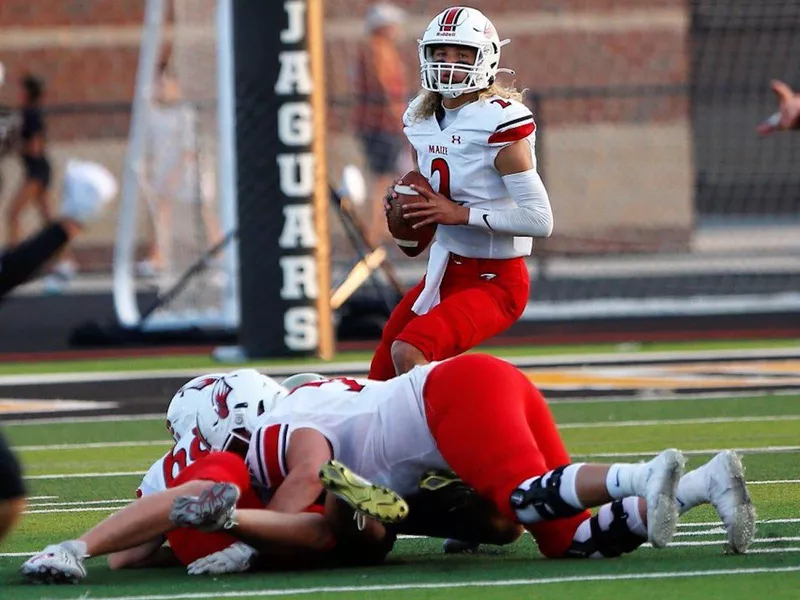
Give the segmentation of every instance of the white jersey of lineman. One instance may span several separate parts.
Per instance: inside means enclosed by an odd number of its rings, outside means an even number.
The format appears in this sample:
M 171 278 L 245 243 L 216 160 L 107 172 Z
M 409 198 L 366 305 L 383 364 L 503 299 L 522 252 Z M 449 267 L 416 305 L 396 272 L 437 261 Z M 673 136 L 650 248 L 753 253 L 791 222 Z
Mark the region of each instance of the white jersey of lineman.
M 535 166 L 535 123 L 530 110 L 520 102 L 491 96 L 463 106 L 452 123 L 443 131 L 435 115 L 420 121 L 415 120 L 413 114 L 421 98 L 412 101 L 403 117 L 405 135 L 415 150 L 420 171 L 437 190 L 461 205 L 487 210 L 499 210 L 516 208 L 516 204 L 509 195 L 501 176 L 494 166 L 495 159 L 502 148 L 524 139 L 528 140 Z M 494 232 L 471 226 L 438 225 L 435 239 L 445 250 L 465 257 L 503 259 L 530 255 L 533 247 L 532 238 Z
M 273 493 L 287 475 L 286 454 L 289 441 L 296 430 L 303 428 L 316 429 L 328 439 L 332 447 L 334 458 L 375 483 L 387 486 L 402 494 L 414 493 L 422 475 L 427 469 L 447 467 L 427 426 L 423 405 L 422 390 L 427 375 L 435 363 L 412 369 L 409 373 L 384 382 L 339 378 L 299 387 L 271 413 L 262 417 L 260 428 L 252 435 L 247 460 L 253 478 Z
M 163 457 L 154 463 L 146 473 L 136 493 L 137 497 L 147 496 L 170 488 L 175 478 L 186 468 L 210 452 L 209 448 L 202 442 L 195 428 L 190 434 L 183 436 Z

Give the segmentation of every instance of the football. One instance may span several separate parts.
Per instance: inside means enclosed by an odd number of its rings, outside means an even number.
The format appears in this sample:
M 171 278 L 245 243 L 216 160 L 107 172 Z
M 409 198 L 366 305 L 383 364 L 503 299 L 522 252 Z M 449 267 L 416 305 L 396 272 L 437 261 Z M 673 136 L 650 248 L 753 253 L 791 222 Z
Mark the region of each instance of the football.
M 411 171 L 403 176 L 394 189 L 399 196 L 390 202 L 390 208 L 387 214 L 387 220 L 388 228 L 399 248 L 409 257 L 415 257 L 422 253 L 432 241 L 437 228 L 436 224 L 427 225 L 418 229 L 412 229 L 413 220 L 404 218 L 403 207 L 408 204 L 426 200 L 409 186 L 413 185 L 433 191 L 431 186 L 425 177 L 415 171 Z

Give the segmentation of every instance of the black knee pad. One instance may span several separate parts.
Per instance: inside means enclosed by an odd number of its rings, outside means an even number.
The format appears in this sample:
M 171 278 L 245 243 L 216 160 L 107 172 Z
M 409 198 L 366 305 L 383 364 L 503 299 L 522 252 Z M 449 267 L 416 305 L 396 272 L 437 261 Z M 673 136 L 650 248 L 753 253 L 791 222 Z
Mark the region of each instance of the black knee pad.
M 611 503 L 612 520 L 607 531 L 600 527 L 598 514 L 590 518 L 590 527 L 591 535 L 589 539 L 582 542 L 574 541 L 566 553 L 566 557 L 577 558 L 588 558 L 598 553 L 604 558 L 614 558 L 634 551 L 645 542 L 644 538 L 630 531 L 627 522 L 627 514 L 624 508 L 622 500 L 618 500 Z
M 583 508 L 575 508 L 562 499 L 559 491 L 562 474 L 567 465 L 556 468 L 551 472 L 546 484 L 542 484 L 542 478 L 536 479 L 528 490 L 517 488 L 510 496 L 511 507 L 515 510 L 524 509 L 532 506 L 543 520 L 549 520 L 572 517 L 583 512 Z

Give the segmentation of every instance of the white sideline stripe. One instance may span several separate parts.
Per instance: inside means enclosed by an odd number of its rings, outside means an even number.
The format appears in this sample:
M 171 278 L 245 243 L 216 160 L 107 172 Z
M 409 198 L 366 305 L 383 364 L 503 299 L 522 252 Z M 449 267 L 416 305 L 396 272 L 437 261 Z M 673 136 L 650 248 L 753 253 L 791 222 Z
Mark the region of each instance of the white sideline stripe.
M 92 473 L 63 473 L 25 476 L 25 479 L 30 480 L 43 480 L 67 478 L 89 478 L 112 477 L 132 476 L 136 475 L 141 476 L 145 474 L 145 471 L 137 471 L 112 472 Z
M 22 513 L 26 515 L 39 514 L 59 514 L 72 513 L 95 512 L 102 512 L 104 511 L 109 512 L 116 511 L 124 507 L 122 505 L 118 505 L 114 506 L 89 507 L 77 508 L 50 509 L 38 510 L 27 510 Z
M 31 496 L 27 498 L 28 501 L 45 500 L 49 500 L 56 499 L 59 497 L 57 496 Z
M 300 588 L 229 591 L 211 591 L 203 593 L 99 597 L 95 597 L 91 600 L 186 600 L 208 598 L 262 597 L 334 593 L 341 593 L 435 589 L 482 587 L 499 587 L 522 586 L 582 582 L 595 582 L 633 580 L 664 579 L 735 575 L 747 575 L 767 573 L 783 573 L 800 571 L 800 565 L 795 566 L 693 571 L 634 573 L 607 575 L 584 575 L 535 579 L 487 580 L 452 582 L 387 584 L 383 585 Z
M 737 399 L 744 397 L 762 396 L 775 397 L 797 395 L 797 389 L 788 389 L 730 390 L 714 392 L 685 393 L 677 394 L 669 390 L 648 390 L 631 395 L 621 396 L 583 397 L 579 396 L 547 399 L 548 404 L 584 404 L 666 402 L 712 401 Z
M 723 540 L 709 540 L 705 541 L 691 541 L 671 542 L 668 547 L 691 547 L 714 546 L 720 544 Z M 794 536 L 789 537 L 767 538 L 753 540 L 752 544 L 767 544 L 793 542 L 800 542 L 800 537 Z M 641 547 L 651 549 L 652 547 L 648 542 Z
M 44 425 L 70 423 L 83 423 L 118 422 L 123 419 L 125 422 L 156 420 L 163 421 L 165 418 L 165 413 L 134 415 L 128 415 L 122 416 L 118 414 L 112 415 L 77 417 L 68 416 L 45 419 L 31 418 L 32 419 L 0 420 L 0 424 L 4 426 L 17 426 Z
M 788 479 L 784 480 L 770 480 L 747 482 L 747 486 L 758 485 L 765 485 L 788 484 L 800 484 L 800 479 Z
M 727 450 L 733 450 L 738 453 L 749 454 L 791 453 L 800 451 L 800 446 L 764 446 L 766 447 L 732 448 L 723 448 L 688 450 L 681 452 L 686 456 L 690 456 L 714 454 Z M 598 457 L 605 458 L 654 456 L 663 450 L 659 449 L 648 452 L 617 452 L 579 453 L 571 454 L 572 458 Z
M 703 537 L 708 536 L 723 535 L 727 533 L 725 529 L 721 526 L 710 529 L 705 529 L 697 531 L 678 531 L 675 535 L 675 537 Z
M 787 524 L 800 523 L 800 518 L 786 518 L 782 519 L 768 519 L 755 521 L 758 524 L 763 524 L 767 525 L 772 524 Z M 689 528 L 710 527 L 719 526 L 721 522 L 717 521 L 708 522 L 679 523 L 677 528 Z M 747 485 L 753 485 L 749 481 Z
M 131 441 L 109 442 L 82 443 L 66 444 L 16 446 L 12 449 L 21 452 L 64 450 L 98 449 L 103 448 L 134 447 L 161 446 L 168 446 L 171 442 L 168 440 L 149 440 L 145 441 Z
M 788 346 L 780 348 L 761 348 L 720 350 L 649 352 L 613 352 L 597 354 L 572 354 L 537 356 L 504 356 L 500 358 L 521 367 L 543 367 L 557 365 L 582 365 L 589 363 L 598 365 L 622 362 L 633 364 L 656 361 L 691 361 L 702 359 L 732 360 L 746 358 L 767 358 L 777 357 L 800 358 L 800 349 Z M 0 385 L 28 385 L 75 382 L 123 381 L 146 379 L 184 378 L 188 380 L 206 371 L 201 368 L 189 369 L 63 373 L 50 373 L 27 375 L 0 375 Z M 365 361 L 352 361 L 309 365 L 317 373 L 342 375 L 356 373 L 367 373 L 370 365 Z M 264 374 L 274 376 L 288 376 L 296 373 L 301 365 L 260 366 L 256 364 L 252 367 Z
M 82 506 L 103 505 L 125 503 L 129 503 L 133 501 L 132 497 L 127 499 L 118 499 L 96 500 L 66 502 L 44 503 L 35 503 L 26 505 L 29 508 L 60 507 Z
M 703 418 L 625 421 L 582 422 L 559 424 L 558 429 L 577 429 L 630 427 L 670 425 L 714 424 L 748 422 L 796 421 L 800 419 L 800 415 L 769 415 L 771 416 L 733 417 Z
M 785 548 L 768 548 L 752 549 L 748 549 L 748 554 L 768 554 L 789 553 L 800 552 L 800 547 L 787 547 Z

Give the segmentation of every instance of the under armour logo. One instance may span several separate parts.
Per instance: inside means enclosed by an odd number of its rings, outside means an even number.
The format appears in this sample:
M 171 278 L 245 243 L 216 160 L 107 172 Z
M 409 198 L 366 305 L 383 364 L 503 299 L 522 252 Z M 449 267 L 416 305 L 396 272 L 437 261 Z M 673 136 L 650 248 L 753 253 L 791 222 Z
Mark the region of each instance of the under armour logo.
M 461 136 L 456 135 L 452 135 L 452 142 L 450 143 L 457 144 L 461 144 Z

